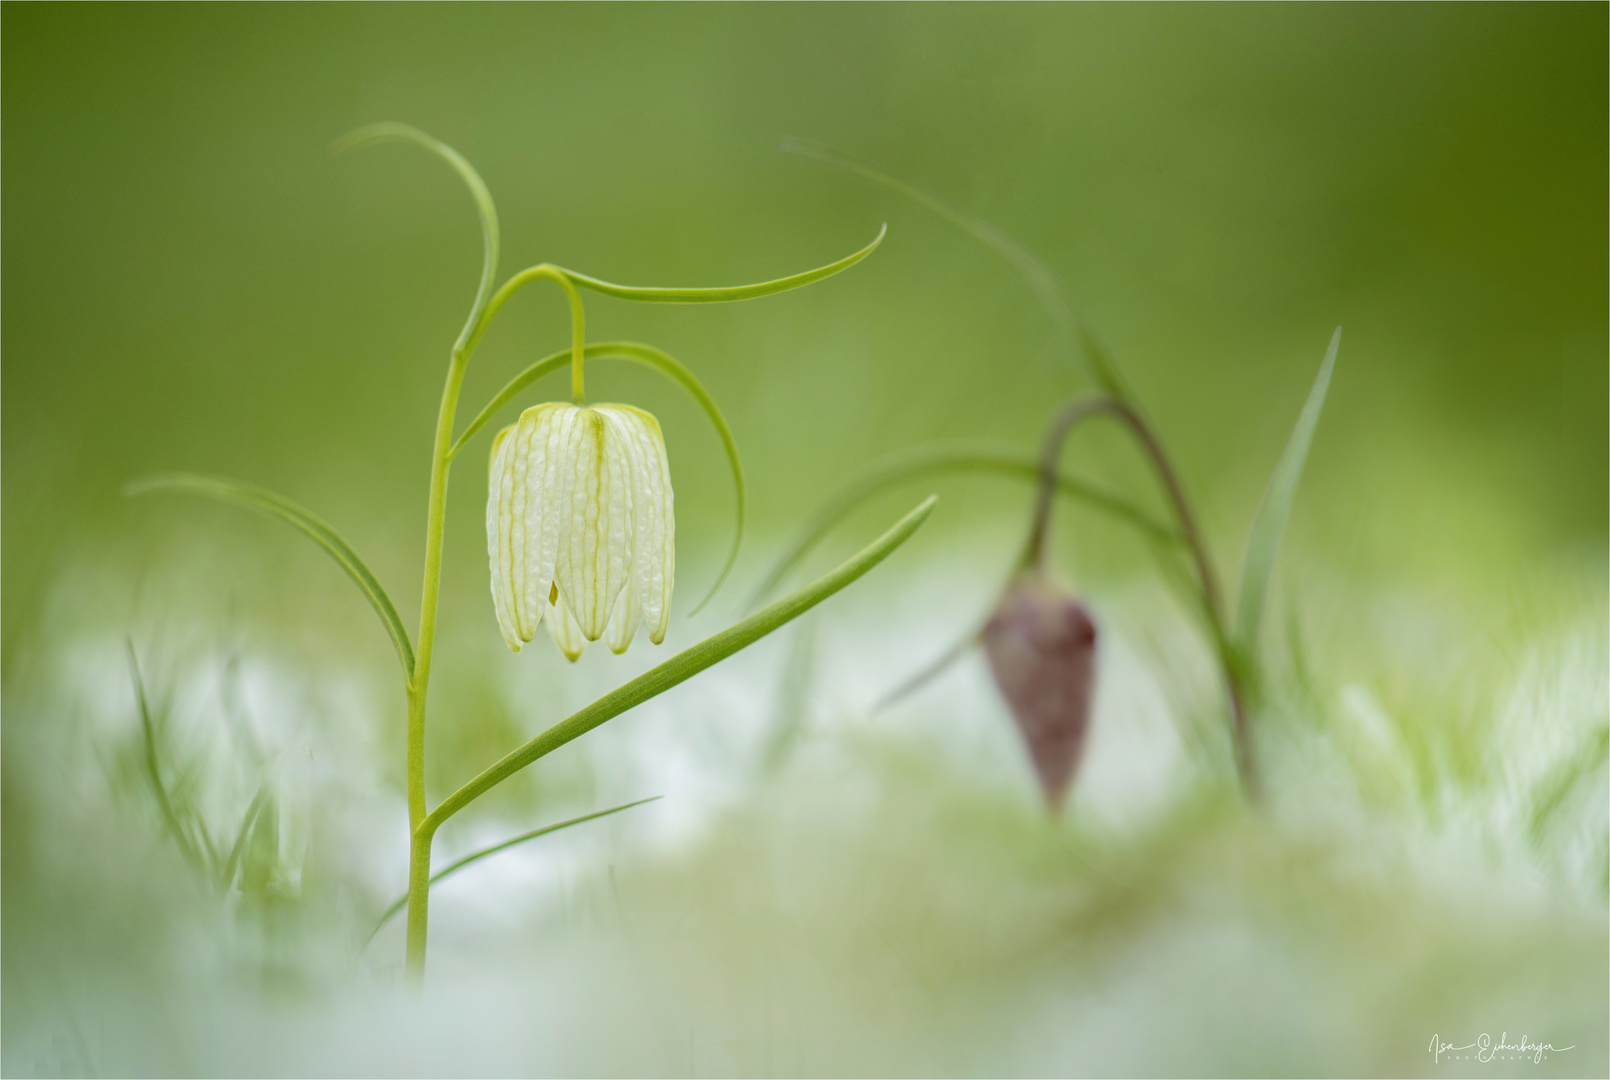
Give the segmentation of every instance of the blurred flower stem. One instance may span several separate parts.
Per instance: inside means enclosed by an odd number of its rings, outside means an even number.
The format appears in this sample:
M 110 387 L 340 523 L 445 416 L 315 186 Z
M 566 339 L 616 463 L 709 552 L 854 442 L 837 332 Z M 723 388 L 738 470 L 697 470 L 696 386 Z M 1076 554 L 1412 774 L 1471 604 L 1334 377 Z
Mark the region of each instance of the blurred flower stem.
M 1230 709 L 1230 729 L 1238 775 L 1246 795 L 1256 800 L 1261 788 L 1247 720 L 1246 689 L 1243 683 L 1244 668 L 1228 630 L 1223 595 L 1211 558 L 1178 475 L 1155 433 L 1138 409 L 1116 394 L 1078 398 L 1064 405 L 1051 424 L 1043 444 L 1034 515 L 1018 570 L 1044 571 L 1046 567 L 1046 542 L 1053 501 L 1059 482 L 1059 462 L 1066 439 L 1081 422 L 1100 415 L 1117 418 L 1140 443 L 1164 487 L 1183 542 L 1195 567 L 1202 612 L 1221 671 Z

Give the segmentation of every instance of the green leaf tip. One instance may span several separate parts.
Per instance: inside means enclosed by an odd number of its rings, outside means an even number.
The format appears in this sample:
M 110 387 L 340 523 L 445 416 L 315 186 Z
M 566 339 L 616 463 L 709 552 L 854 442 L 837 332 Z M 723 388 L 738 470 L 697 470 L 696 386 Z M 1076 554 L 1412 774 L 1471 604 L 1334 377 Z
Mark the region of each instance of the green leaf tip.
M 1112 394 L 1123 396 L 1128 392 L 1109 352 L 1069 303 L 1058 278 L 1051 268 L 1014 238 L 992 224 L 959 211 L 924 190 L 826 146 L 807 140 L 791 138 L 779 142 L 778 150 L 830 165 L 892 192 L 922 208 L 1005 260 L 1028 288 L 1051 323 L 1058 344 L 1067 354 L 1082 356 L 1092 380 Z
M 477 170 L 454 148 L 413 126 L 398 122 L 381 122 L 359 128 L 335 140 L 330 147 L 333 155 L 350 149 L 387 141 L 406 141 L 421 146 L 447 163 L 461 178 L 475 201 L 483 232 L 483 267 L 480 281 L 470 315 L 459 338 L 459 347 L 464 347 L 492 293 L 500 247 L 499 226 L 495 205 L 489 190 Z
M 932 494 L 867 547 L 828 574 L 740 622 L 686 650 L 604 696 L 506 755 L 444 800 L 426 816 L 415 832 L 431 835 L 440 825 L 499 783 L 553 751 L 619 715 L 689 679 L 790 622 L 865 575 L 907 541 L 931 513 L 939 497 Z
M 122 490 L 125 496 L 132 497 L 148 494 L 174 492 L 200 495 L 258 510 L 278 518 L 304 534 L 334 559 L 364 595 L 381 621 L 392 641 L 407 680 L 412 680 L 416 660 L 408 634 L 391 600 L 372 571 L 346 540 L 318 516 L 290 500 L 266 488 L 221 477 L 184 473 L 168 473 L 141 478 L 127 483 Z
M 796 274 L 766 282 L 729 287 L 695 288 L 639 287 L 613 284 L 566 269 L 562 271 L 578 285 L 617 298 L 644 302 L 705 303 L 733 302 L 752 299 L 801 287 L 832 276 L 857 264 L 874 252 L 886 236 L 888 226 L 885 222 L 871 242 L 861 249 L 835 262 Z
M 1267 485 L 1249 535 L 1244 555 L 1236 614 L 1237 644 L 1247 662 L 1255 661 L 1268 588 L 1280 542 L 1325 401 L 1339 347 L 1342 329 L 1339 325 L 1333 334 L 1315 380 L 1284 450 Z
M 657 795 L 574 818 L 528 832 L 483 849 L 459 859 L 430 877 L 428 882 L 432 885 L 474 862 L 530 840 L 583 823 L 611 815 L 661 799 L 663 796 Z M 409 898 L 406 893 L 392 904 L 381 916 L 365 942 L 366 946 L 387 922 L 406 907 Z

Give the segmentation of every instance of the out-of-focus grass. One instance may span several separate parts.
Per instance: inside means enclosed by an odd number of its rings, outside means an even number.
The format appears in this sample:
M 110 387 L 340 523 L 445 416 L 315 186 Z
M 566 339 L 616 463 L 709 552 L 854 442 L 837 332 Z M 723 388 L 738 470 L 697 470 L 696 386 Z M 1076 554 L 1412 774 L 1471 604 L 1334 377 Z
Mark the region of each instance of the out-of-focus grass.
M 958 588 L 983 592 L 995 583 L 960 563 L 929 560 L 825 609 L 812 651 L 778 643 L 720 669 L 541 765 L 525 794 L 483 809 L 444 845 L 443 860 L 519 830 L 635 795 L 666 793 L 664 801 L 502 854 L 437 888 L 429 1014 L 396 991 L 397 928 L 361 945 L 404 871 L 400 794 L 371 764 L 388 689 L 258 627 L 237 665 L 245 716 L 287 791 L 273 896 L 222 898 L 180 858 L 139 775 L 85 763 L 86 746 L 131 747 L 140 738 L 133 694 L 112 625 L 84 607 L 61 625 L 54 671 L 13 687 L 15 708 L 47 708 L 66 723 L 32 731 L 15 800 L 34 811 L 6 869 L 30 883 L 7 912 L 7 958 L 29 977 L 7 987 L 7 1072 L 582 1072 L 674 1074 L 1437 1073 L 1423 1049 L 1431 1036 L 1505 1030 L 1573 1049 L 1525 1072 L 1581 1076 L 1605 1064 L 1606 694 L 1603 579 L 1578 578 L 1540 612 L 1452 658 L 1442 642 L 1459 631 L 1438 606 L 1304 573 L 1301 625 L 1289 628 L 1259 725 L 1271 783 L 1268 807 L 1249 812 L 1233 791 L 1211 667 L 1194 632 L 1156 585 L 1093 592 L 1107 634 L 1092 748 L 1065 819 L 1047 820 L 1007 718 L 975 658 L 886 714 L 865 704 L 954 629 L 944 622 Z M 250 797 L 231 771 L 219 646 L 201 622 L 186 642 L 171 611 L 166 629 L 145 626 L 170 738 L 208 760 L 214 794 Z M 559 669 L 534 675 L 520 657 L 498 665 L 484 682 L 519 732 L 538 727 L 533 696 Z M 1314 617 L 1331 603 L 1398 633 L 1374 638 Z M 446 773 L 480 764 L 446 735 L 438 747 Z M 613 665 L 583 663 L 580 682 L 613 680 Z M 449 701 L 443 715 L 475 717 L 485 700 Z
M 1430 1063 L 1426 1042 L 1505 1032 L 1578 1048 L 1544 1062 L 1482 1065 L 1482 1074 L 1606 1072 L 1606 295 L 1604 7 L 1102 8 L 125 8 L 6 6 L 0 71 L 6 187 L 3 426 L 3 1052 L 5 1073 L 1469 1073 Z M 1091 752 L 1066 819 L 1045 821 L 1007 720 L 975 663 L 883 714 L 866 707 L 981 612 L 1018 537 L 1028 492 L 990 478 L 946 480 L 941 514 L 897 563 L 820 612 L 810 649 L 774 641 L 546 759 L 442 834 L 441 859 L 583 812 L 661 793 L 665 799 L 477 864 L 436 893 L 429 1013 L 395 993 L 396 927 L 359 949 L 405 870 L 401 712 L 386 640 L 331 566 L 264 522 L 210 506 L 128 506 L 115 493 L 130 476 L 177 467 L 229 473 L 281 489 L 331 519 L 369 559 L 406 614 L 414 605 L 428 441 L 446 350 L 474 283 L 474 222 L 448 177 L 401 152 L 329 161 L 328 139 L 385 117 L 417 122 L 473 157 L 500 199 L 509 264 L 550 259 L 613 279 L 713 285 L 816 265 L 888 218 L 891 238 L 864 267 L 795 295 L 694 314 L 592 301 L 588 325 L 603 337 L 651 337 L 696 370 L 732 420 L 753 487 L 755 527 L 739 586 L 818 499 L 876 454 L 933 437 L 999 437 L 1028 445 L 1076 377 L 1048 359 L 1046 322 L 1004 268 L 897 201 L 771 148 L 785 134 L 837 146 L 1007 228 L 1049 261 L 1114 348 L 1201 499 L 1217 550 L 1236 551 L 1332 325 L 1347 326 L 1342 360 L 1291 523 L 1264 636 L 1274 663 L 1260 731 L 1272 781 L 1269 809 L 1249 815 L 1233 800 L 1212 667 L 1129 532 L 1075 508 L 1061 517 L 1059 561 L 1092 600 L 1107 642 Z M 500 753 L 657 659 L 504 654 L 487 604 L 478 530 L 483 477 L 466 467 L 453 484 L 429 784 L 434 799 Z M 731 520 L 720 449 L 698 414 L 644 374 L 600 367 L 595 392 L 660 414 L 678 477 L 680 606 L 713 577 Z M 252 833 L 254 891 L 221 892 L 183 861 L 151 800 L 124 641 L 132 636 L 160 716 L 166 773 L 221 836 L 271 780 L 274 828 Z M 565 337 L 557 301 L 511 310 L 470 373 L 468 408 Z M 1070 459 L 1113 487 L 1151 493 L 1128 448 L 1094 431 Z M 675 620 L 672 646 L 723 624 L 721 603 L 697 621 Z M 843 547 L 887 509 L 879 503 L 841 527 Z

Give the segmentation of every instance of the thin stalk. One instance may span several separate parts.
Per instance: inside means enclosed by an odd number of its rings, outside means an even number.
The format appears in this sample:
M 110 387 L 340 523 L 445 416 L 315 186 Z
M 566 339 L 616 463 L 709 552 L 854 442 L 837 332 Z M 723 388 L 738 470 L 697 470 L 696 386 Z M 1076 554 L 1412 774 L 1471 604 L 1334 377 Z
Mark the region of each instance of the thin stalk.
M 406 773 L 411 840 L 407 965 L 410 981 L 422 985 L 426 940 L 431 833 L 420 828 L 426 816 L 424 742 L 427 698 L 437 617 L 451 443 L 458 399 L 468 360 L 468 349 L 454 349 L 441 401 L 433 449 L 421 612 L 413 677 L 408 682 L 407 764 Z
M 1177 474 L 1160 441 L 1139 411 L 1127 402 L 1116 397 L 1100 396 L 1071 402 L 1056 417 L 1046 437 L 1041 458 L 1035 512 L 1021 565 L 1022 569 L 1043 569 L 1046 562 L 1046 539 L 1063 444 L 1073 428 L 1091 416 L 1106 415 L 1119 419 L 1142 445 L 1165 488 L 1184 543 L 1191 556 L 1197 575 L 1204 613 L 1222 671 L 1231 713 L 1231 731 L 1238 773 L 1248 795 L 1257 798 L 1260 788 L 1248 725 L 1242 674 L 1228 630 L 1221 589 L 1208 551 Z
M 427 824 L 424 752 L 426 707 L 436 625 L 445 524 L 446 496 L 453 451 L 453 434 L 460 391 L 470 357 L 494 315 L 515 292 L 529 282 L 545 278 L 559 284 L 570 300 L 572 319 L 572 388 L 577 405 L 584 403 L 583 363 L 585 356 L 584 313 L 579 293 L 564 271 L 544 263 L 515 275 L 473 314 L 452 354 L 438 417 L 433 450 L 421 612 L 413 677 L 408 681 L 407 790 L 411 836 L 407 932 L 407 974 L 412 985 L 422 986 L 427 939 L 431 843 L 436 827 Z

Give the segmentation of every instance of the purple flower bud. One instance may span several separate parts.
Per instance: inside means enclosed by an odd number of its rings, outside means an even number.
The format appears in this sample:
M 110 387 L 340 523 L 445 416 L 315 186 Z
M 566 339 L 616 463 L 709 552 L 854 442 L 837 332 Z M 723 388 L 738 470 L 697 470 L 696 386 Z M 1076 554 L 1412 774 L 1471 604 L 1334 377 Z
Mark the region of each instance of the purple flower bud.
M 1026 744 L 1049 806 L 1054 810 L 1060 808 L 1079 762 L 1086 736 L 1095 677 L 1097 628 L 1083 605 L 1043 573 L 1028 572 L 1016 579 L 1004 594 L 981 636 L 995 682 L 1006 700 Z

